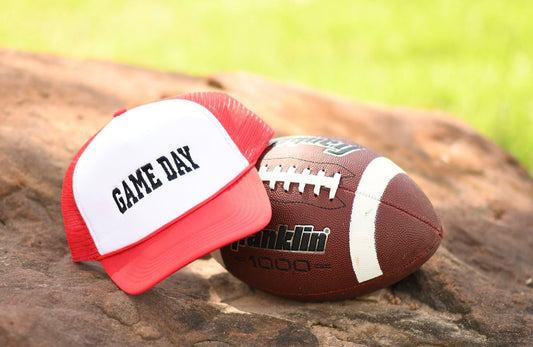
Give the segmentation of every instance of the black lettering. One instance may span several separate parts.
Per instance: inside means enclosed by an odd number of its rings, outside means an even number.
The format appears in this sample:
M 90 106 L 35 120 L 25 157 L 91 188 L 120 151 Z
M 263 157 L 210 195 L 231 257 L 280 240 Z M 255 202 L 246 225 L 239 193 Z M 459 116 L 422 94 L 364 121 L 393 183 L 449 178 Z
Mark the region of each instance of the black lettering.
M 280 226 L 278 231 L 277 238 L 276 242 L 275 249 L 279 250 L 283 249 L 283 244 L 285 240 L 285 234 L 287 230 L 287 226 L 285 225 L 281 225 L 283 226 Z
M 249 247 L 259 247 L 261 242 L 261 236 L 260 231 L 259 233 L 253 234 L 253 235 L 246 238 L 246 245 Z
M 192 159 L 191 154 L 190 156 L 190 151 L 188 146 L 182 146 L 184 147 L 180 148 L 177 149 L 178 153 L 185 157 L 189 162 L 193 168 L 194 169 L 198 169 L 199 167 Z
M 140 189 L 143 186 L 147 195 L 153 191 L 148 186 L 142 175 L 141 169 L 137 169 L 136 172 L 136 176 L 135 176 L 131 173 L 128 177 L 131 182 L 132 182 L 135 189 L 137 193 L 138 199 L 142 199 L 144 196 Z
M 311 271 L 311 267 L 310 262 L 304 259 L 296 259 L 298 260 L 294 260 L 294 270 L 298 272 L 307 272 Z
M 308 251 L 310 234 L 311 233 L 307 232 L 304 231 L 302 235 L 302 239 L 300 247 L 300 251 Z
M 150 171 L 153 170 L 153 166 L 149 163 L 141 167 L 141 169 L 145 174 L 149 181 L 151 185 L 153 190 L 157 189 L 158 188 L 162 185 L 162 183 L 157 177 L 156 179 L 155 175 Z
M 269 270 L 273 268 L 273 266 L 272 259 L 263 256 L 257 258 L 259 267 L 265 269 Z
M 288 259 L 280 258 L 276 258 L 275 261 L 275 265 L 277 270 L 284 271 L 290 271 L 291 269 L 291 263 Z M 284 264 L 286 265 L 281 265 Z
M 295 251 L 299 250 L 301 239 L 303 228 L 302 226 L 296 226 L 294 232 L 294 236 L 293 238 L 291 250 Z
M 321 233 L 317 234 L 318 233 L 312 233 L 310 242 L 309 247 L 309 251 L 313 251 L 322 252 L 325 250 L 325 245 L 327 240 L 327 236 L 325 233 Z
M 171 154 L 178 172 L 180 176 L 184 175 L 186 172 L 190 172 L 193 170 L 185 164 L 179 157 L 175 152 L 171 151 Z M 185 171 L 182 170 L 185 169 Z
M 157 159 L 157 161 L 166 173 L 168 182 L 169 181 L 171 181 L 177 178 L 177 173 L 172 166 L 169 160 L 165 156 L 161 156 L 161 157 Z
M 289 230 L 287 225 L 279 225 L 277 230 L 264 229 L 255 234 L 240 240 L 231 244 L 232 251 L 238 251 L 239 247 L 249 247 L 267 249 L 280 251 L 299 252 L 315 252 L 324 253 L 328 240 L 330 232 L 329 228 L 325 227 L 323 231 L 315 231 L 313 225 L 296 225 L 294 230 Z
M 276 234 L 276 231 L 270 230 L 264 230 L 262 231 L 261 242 L 261 248 L 271 249 L 275 248 L 277 232 Z
M 259 232 L 253 235 L 253 237 L 254 241 L 252 246 L 258 248 L 260 247 L 261 243 L 262 236 L 262 232 Z
M 294 234 L 294 232 L 292 231 L 286 231 L 284 237 L 285 235 L 282 245 L 282 250 L 291 250 L 291 242 L 293 238 Z
M 130 209 L 133 205 L 134 204 L 138 202 L 138 198 L 136 197 L 131 189 L 127 184 L 125 181 L 122 181 L 123 190 L 125 194 L 126 200 L 126 206 Z
M 113 198 L 120 212 L 123 214 L 127 209 L 126 205 L 122 196 L 121 197 L 121 192 L 119 188 L 114 188 L 112 192 Z

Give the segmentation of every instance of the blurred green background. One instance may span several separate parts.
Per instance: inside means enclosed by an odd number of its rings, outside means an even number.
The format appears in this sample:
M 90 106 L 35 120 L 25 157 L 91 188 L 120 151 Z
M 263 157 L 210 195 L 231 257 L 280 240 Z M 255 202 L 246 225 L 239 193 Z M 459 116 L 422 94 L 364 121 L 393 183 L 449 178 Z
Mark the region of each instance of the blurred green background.
M 80 59 L 91 58 L 114 61 L 156 69 L 203 75 L 215 72 L 241 70 L 338 94 L 362 102 L 444 111 L 464 120 L 510 152 L 533 173 L 533 1 L 529 0 L 434 0 L 399 1 L 395 0 L 358 1 L 348 0 L 271 0 L 267 1 L 207 0 L 180 1 L 170 0 L 134 1 L 17 0 L 0 2 L 0 47 L 36 52 L 44 52 Z

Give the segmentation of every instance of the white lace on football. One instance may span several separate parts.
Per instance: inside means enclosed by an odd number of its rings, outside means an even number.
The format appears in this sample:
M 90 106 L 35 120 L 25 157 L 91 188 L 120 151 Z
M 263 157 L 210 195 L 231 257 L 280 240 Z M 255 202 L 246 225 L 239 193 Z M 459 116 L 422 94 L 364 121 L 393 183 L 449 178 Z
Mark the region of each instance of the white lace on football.
M 298 192 L 303 193 L 306 185 L 313 185 L 314 187 L 313 193 L 318 196 L 320 192 L 320 188 L 324 187 L 329 189 L 329 199 L 332 200 L 334 198 L 340 182 L 341 176 L 339 172 L 335 173 L 332 177 L 326 176 L 325 170 L 318 171 L 316 175 L 311 174 L 311 170 L 308 168 L 304 169 L 301 173 L 296 173 L 296 167 L 291 167 L 285 172 L 282 171 L 282 166 L 275 166 L 272 171 L 268 171 L 268 166 L 264 165 L 259 170 L 259 174 L 263 182 L 269 182 L 270 189 L 274 189 L 277 182 L 283 182 L 283 187 L 285 191 L 289 191 L 290 184 L 294 183 L 298 184 Z

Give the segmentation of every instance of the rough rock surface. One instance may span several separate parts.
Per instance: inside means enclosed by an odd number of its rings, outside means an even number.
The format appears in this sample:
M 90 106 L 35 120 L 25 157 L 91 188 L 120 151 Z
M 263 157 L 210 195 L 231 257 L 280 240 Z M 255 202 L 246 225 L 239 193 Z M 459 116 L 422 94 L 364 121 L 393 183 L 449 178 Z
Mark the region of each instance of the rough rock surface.
M 77 61 L 0 49 L 0 346 L 162 345 L 226 346 L 233 345 L 261 346 L 462 345 L 533 345 L 533 180 L 511 156 L 457 120 L 439 113 L 366 105 L 292 85 L 283 84 L 239 72 L 201 77 L 154 71 L 97 61 Z M 70 160 L 83 143 L 110 119 L 114 111 L 193 90 L 221 90 L 230 93 L 272 125 L 279 135 L 302 134 L 323 134 L 351 139 L 374 149 L 398 163 L 415 179 L 433 202 L 445 228 L 444 241 L 434 257 L 419 270 L 396 285 L 360 299 L 330 303 L 301 303 L 278 298 L 252 289 L 232 277 L 210 256 L 196 261 L 140 296 L 127 296 L 114 285 L 97 262 L 72 263 L 64 232 L 60 207 L 61 182 Z

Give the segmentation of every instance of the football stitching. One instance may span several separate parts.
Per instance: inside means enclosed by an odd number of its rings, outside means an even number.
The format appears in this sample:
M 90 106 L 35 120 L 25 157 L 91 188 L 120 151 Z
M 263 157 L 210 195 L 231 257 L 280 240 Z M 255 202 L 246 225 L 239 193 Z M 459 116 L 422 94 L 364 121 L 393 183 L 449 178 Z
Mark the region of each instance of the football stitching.
M 343 178 L 352 178 L 356 177 L 352 170 L 349 169 L 345 166 L 341 164 L 333 162 L 315 161 L 311 160 L 303 159 L 296 157 L 288 156 L 290 157 L 281 157 L 265 158 L 264 157 L 263 162 L 267 162 L 279 160 L 291 159 L 304 162 L 321 165 L 332 165 L 340 167 L 350 173 L 350 175 L 343 176 Z M 279 165 L 281 164 L 276 164 Z
M 284 191 L 288 192 L 290 185 L 294 183 L 298 184 L 298 190 L 300 194 L 303 194 L 305 187 L 308 185 L 314 186 L 313 191 L 316 197 L 318 196 L 322 187 L 329 189 L 329 199 L 332 200 L 334 199 L 341 180 L 341 172 L 335 172 L 333 176 L 326 176 L 326 171 L 322 169 L 315 174 L 311 174 L 311 170 L 308 168 L 303 169 L 300 173 L 296 172 L 296 166 L 292 166 L 287 169 L 287 171 L 282 171 L 282 165 L 278 165 L 273 168 L 272 171 L 268 171 L 268 165 L 262 165 L 258 172 L 263 182 L 268 182 L 271 190 L 275 188 L 277 182 L 282 182 Z
M 269 162 L 279 160 L 283 160 L 290 159 L 308 163 L 316 164 L 321 165 L 330 165 L 337 166 L 345 170 L 350 175 L 339 175 L 339 183 L 337 189 L 341 189 L 347 191 L 352 191 L 344 187 L 340 186 L 340 180 L 343 179 L 354 178 L 356 176 L 353 171 L 349 169 L 345 166 L 341 164 L 333 162 L 316 161 L 303 159 L 297 157 L 289 156 L 282 157 L 276 157 L 265 159 L 263 159 L 263 162 Z M 346 206 L 345 202 L 341 200 L 343 206 L 334 208 L 326 208 L 312 203 L 296 201 L 288 203 L 300 203 L 327 209 L 331 210 L 341 208 Z M 271 198 L 271 200 L 280 203 L 287 203 L 282 201 L 276 200 Z M 277 163 L 276 167 L 281 165 Z M 325 174 L 326 170 L 320 169 L 323 170 Z M 315 191 L 315 195 L 318 196 L 318 195 Z M 268 166 L 267 164 L 262 166 Z M 287 192 L 287 189 L 284 190 Z M 340 200 L 339 198 L 336 199 Z

